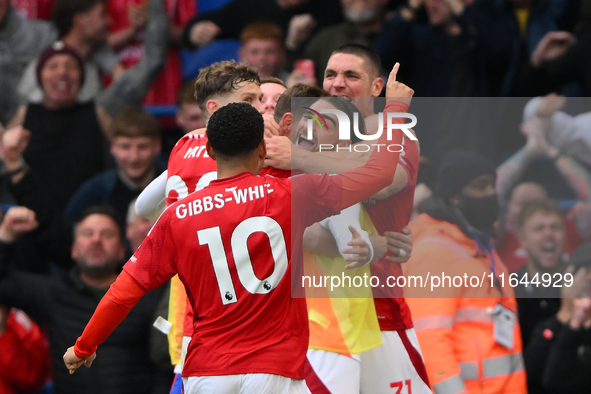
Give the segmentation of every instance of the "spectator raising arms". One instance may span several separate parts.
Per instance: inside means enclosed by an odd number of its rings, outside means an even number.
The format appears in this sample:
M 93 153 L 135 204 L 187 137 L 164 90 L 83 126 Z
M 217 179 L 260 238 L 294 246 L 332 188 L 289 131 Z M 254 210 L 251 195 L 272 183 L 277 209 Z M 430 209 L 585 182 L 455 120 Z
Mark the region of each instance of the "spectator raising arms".
M 0 52 L 0 92 L 0 124 L 7 124 L 20 104 L 17 98 L 17 86 L 28 64 L 34 59 L 49 45 L 57 38 L 57 33 L 54 27 L 47 22 L 29 20 L 19 15 L 11 4 L 10 0 L 0 0 L 0 44 L 3 48 Z
M 109 0 L 107 8 L 108 14 L 112 21 L 109 31 L 108 42 L 111 47 L 116 50 L 121 64 L 127 69 L 138 63 L 145 54 L 145 31 L 148 20 L 148 0 Z M 181 60 L 179 46 L 181 42 L 182 29 L 189 19 L 196 14 L 196 0 L 163 0 L 165 4 L 165 9 L 169 24 L 170 45 L 164 69 L 155 81 L 145 100 L 146 105 L 174 105 L 176 97 L 176 93 L 181 84 Z
M 253 22 L 262 21 L 272 22 L 278 24 L 286 38 L 285 44 L 288 50 L 295 50 L 307 40 L 314 29 L 324 27 L 341 21 L 342 17 L 338 0 L 317 1 L 311 0 L 234 0 L 218 10 L 194 17 L 186 25 L 183 34 L 183 44 L 190 48 L 207 45 L 215 38 L 239 38 L 240 32 L 248 25 Z
M 75 226 L 74 241 L 71 246 L 71 257 L 75 263 L 74 269 L 49 277 L 22 273 L 6 269 L 10 259 L 10 246 L 26 226 L 33 227 L 35 223 L 33 215 L 22 215 L 18 221 L 8 221 L 10 212 L 0 226 L 0 238 L 3 251 L 0 261 L 0 303 L 23 310 L 33 318 L 47 327 L 53 370 L 53 381 L 56 393 L 64 394 L 97 393 L 142 394 L 166 394 L 172 380 L 172 375 L 158 372 L 149 360 L 150 344 L 149 340 L 156 306 L 161 297 L 163 288 L 152 292 L 134 308 L 111 339 L 104 345 L 104 363 L 97 364 L 96 369 L 72 378 L 61 366 L 64 346 L 75 340 L 79 330 L 86 323 L 105 292 L 117 277 L 124 254 L 122 234 L 113 212 L 109 207 L 92 207 L 83 214 Z
M 106 44 L 109 21 L 106 11 L 106 0 L 57 0 L 54 15 L 54 22 L 57 28 L 59 39 L 79 54 L 83 60 L 85 78 L 82 82 L 80 89 L 77 94 L 80 101 L 85 101 L 95 98 L 102 89 L 101 71 L 106 74 L 118 78 L 124 70 L 119 63 L 115 54 Z M 41 102 L 43 98 L 43 91 L 36 74 L 36 69 L 39 59 L 30 62 L 19 84 L 19 95 L 27 102 Z
M 105 137 L 111 138 L 111 125 L 113 117 L 128 106 L 139 106 L 165 62 L 168 39 L 168 25 L 162 0 L 151 0 L 149 10 L 149 18 L 146 41 L 146 55 L 136 66 L 129 70 L 93 101 L 78 104 L 77 94 L 84 79 L 83 61 L 75 50 L 60 42 L 56 42 L 42 54 L 37 65 L 37 78 L 43 89 L 43 102 L 39 104 L 31 104 L 21 107 L 9 126 L 22 125 L 32 133 L 29 145 L 24 154 L 24 158 L 43 180 L 52 198 L 58 212 L 62 212 L 71 196 L 84 181 L 99 173 L 105 169 L 106 150 L 107 143 Z

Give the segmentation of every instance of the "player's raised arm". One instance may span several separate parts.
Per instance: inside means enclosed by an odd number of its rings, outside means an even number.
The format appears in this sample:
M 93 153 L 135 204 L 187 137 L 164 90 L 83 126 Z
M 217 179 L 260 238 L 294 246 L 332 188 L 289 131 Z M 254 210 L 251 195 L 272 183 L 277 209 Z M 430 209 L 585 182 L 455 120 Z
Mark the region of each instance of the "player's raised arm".
M 321 176 L 307 174 L 293 177 L 291 185 L 294 210 L 304 225 L 308 226 L 313 223 L 335 214 L 350 206 L 371 196 L 392 183 L 397 166 L 392 163 L 398 163 L 399 159 L 398 149 L 391 151 L 387 148 L 391 145 L 399 146 L 402 141 L 404 122 L 404 117 L 389 119 L 392 113 L 403 114 L 407 112 L 414 91 L 396 80 L 396 75 L 399 67 L 398 63 L 393 69 L 388 80 L 387 89 L 387 96 L 388 100 L 384 112 L 384 129 L 378 139 L 368 162 L 357 168 L 332 176 L 325 175 Z M 311 196 L 322 196 L 317 205 L 309 203 Z
M 400 65 L 396 63 L 389 76 L 386 91 L 388 101 L 384 110 L 384 129 L 368 162 L 359 168 L 339 174 L 342 181 L 341 210 L 365 199 L 391 184 L 397 167 L 391 163 L 398 163 L 399 152 L 391 152 L 385 147 L 391 144 L 402 144 L 402 129 L 394 129 L 392 133 L 392 139 L 388 141 L 388 113 L 406 113 L 415 91 L 395 79 Z M 392 118 L 391 124 L 404 124 L 404 118 Z

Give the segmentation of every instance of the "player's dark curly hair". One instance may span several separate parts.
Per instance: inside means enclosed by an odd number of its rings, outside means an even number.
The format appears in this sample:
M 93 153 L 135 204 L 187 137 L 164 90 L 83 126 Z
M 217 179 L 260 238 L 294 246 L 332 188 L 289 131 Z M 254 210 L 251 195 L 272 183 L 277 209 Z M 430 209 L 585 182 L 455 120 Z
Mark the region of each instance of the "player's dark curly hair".
M 264 121 L 262 116 L 252 105 L 245 103 L 230 103 L 216 111 L 210 118 L 207 128 L 207 134 L 208 140 L 216 155 L 231 158 L 242 156 L 252 152 L 257 148 L 263 139 L 264 135 Z

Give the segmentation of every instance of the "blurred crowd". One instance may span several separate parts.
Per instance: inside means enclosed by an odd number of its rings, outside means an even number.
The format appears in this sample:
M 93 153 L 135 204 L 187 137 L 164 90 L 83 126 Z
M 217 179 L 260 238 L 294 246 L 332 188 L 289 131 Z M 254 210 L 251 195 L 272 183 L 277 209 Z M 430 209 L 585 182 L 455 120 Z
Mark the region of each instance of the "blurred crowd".
M 72 378 L 63 367 L 62 354 L 75 340 L 128 257 L 140 244 L 154 222 L 136 215 L 133 202 L 167 167 L 168 156 L 179 137 L 205 126 L 204 108 L 196 101 L 194 83 L 200 69 L 218 61 L 231 60 L 246 63 L 259 73 L 263 95 L 261 112 L 272 118 L 280 94 L 300 83 L 324 88 L 332 94 L 350 96 L 361 77 L 350 71 L 344 84 L 327 66 L 335 50 L 349 43 L 371 47 L 382 59 L 379 73 L 384 82 L 395 63 L 401 63 L 398 79 L 415 90 L 416 132 L 422 147 L 412 218 L 437 215 L 467 183 L 442 167 L 453 147 L 479 153 L 492 163 L 493 170 L 472 175 L 492 174 L 491 188 L 500 211 L 493 212 L 495 250 L 509 272 L 537 274 L 573 273 L 575 286 L 541 294 L 531 294 L 531 288 L 517 288 L 524 361 L 530 393 L 589 392 L 591 364 L 591 306 L 589 302 L 591 274 L 591 0 L 189 0 L 0 0 L 0 369 L 0 393 L 168 393 L 174 377 L 165 337 L 151 326 L 158 315 L 166 316 L 168 289 L 156 289 L 141 301 L 104 345 L 92 370 L 81 369 Z M 441 182 L 459 182 L 453 194 L 442 194 Z M 281 119 L 267 123 L 269 133 L 277 135 Z M 469 222 L 486 220 L 474 213 L 462 212 Z

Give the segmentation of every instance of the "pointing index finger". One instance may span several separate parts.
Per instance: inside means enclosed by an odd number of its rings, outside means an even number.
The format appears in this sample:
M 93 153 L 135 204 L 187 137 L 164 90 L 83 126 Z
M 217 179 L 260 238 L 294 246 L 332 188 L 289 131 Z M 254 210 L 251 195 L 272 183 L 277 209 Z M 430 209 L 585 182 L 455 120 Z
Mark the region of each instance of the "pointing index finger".
M 398 62 L 394 65 L 394 66 L 389 76 L 390 80 L 395 81 L 396 79 L 397 73 L 399 69 L 400 65 Z

